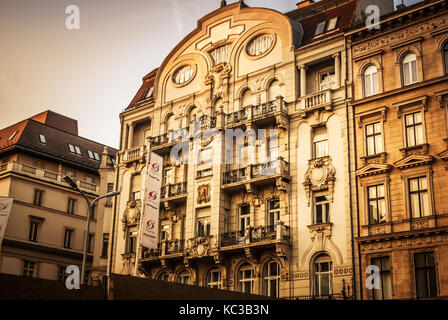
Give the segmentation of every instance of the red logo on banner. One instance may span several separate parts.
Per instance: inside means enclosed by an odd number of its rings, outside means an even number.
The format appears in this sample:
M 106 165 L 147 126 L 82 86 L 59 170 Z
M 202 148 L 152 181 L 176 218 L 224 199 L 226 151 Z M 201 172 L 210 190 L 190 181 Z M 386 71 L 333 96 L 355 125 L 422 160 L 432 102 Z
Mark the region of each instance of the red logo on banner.
M 148 193 L 148 197 L 152 200 L 156 200 L 157 198 L 157 192 L 155 191 L 151 191 Z
M 154 221 L 150 219 L 151 220 L 148 220 L 146 224 L 146 228 L 151 230 L 152 229 L 154 228 Z
M 156 173 L 157 172 L 160 170 L 160 167 L 158 163 L 153 163 L 151 166 L 151 168 L 152 172 Z

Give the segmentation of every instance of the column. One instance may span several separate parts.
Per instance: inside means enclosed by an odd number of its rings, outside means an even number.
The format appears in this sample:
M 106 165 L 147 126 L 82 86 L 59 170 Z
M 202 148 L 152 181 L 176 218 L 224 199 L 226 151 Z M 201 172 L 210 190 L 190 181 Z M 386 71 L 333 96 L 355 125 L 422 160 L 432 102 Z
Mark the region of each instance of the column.
M 129 123 L 128 140 L 128 149 L 132 148 L 133 146 L 134 127 L 134 125 L 132 122 L 130 125 Z
M 340 53 L 338 52 L 334 54 L 333 53 L 335 72 L 335 84 L 336 88 L 339 88 L 340 86 L 341 72 Z
M 300 71 L 300 95 L 303 96 L 301 97 L 306 96 L 306 72 L 307 68 L 305 65 L 301 65 L 300 67 L 299 65 Z

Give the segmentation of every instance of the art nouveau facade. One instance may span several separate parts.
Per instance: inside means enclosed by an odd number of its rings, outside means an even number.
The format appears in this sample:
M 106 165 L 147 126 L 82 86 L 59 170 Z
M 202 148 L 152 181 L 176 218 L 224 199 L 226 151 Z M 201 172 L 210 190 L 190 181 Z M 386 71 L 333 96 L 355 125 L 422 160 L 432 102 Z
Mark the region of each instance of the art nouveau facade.
M 354 231 L 361 255 L 359 273 L 364 284 L 370 274 L 366 272 L 368 265 L 378 265 L 382 284 L 378 290 L 369 290 L 363 285 L 362 299 L 404 299 L 446 297 L 448 293 L 447 255 L 448 251 L 447 218 L 448 203 L 444 192 L 447 181 L 447 96 L 448 18 L 446 1 L 430 1 L 407 8 L 402 7 L 392 15 L 382 19 L 379 30 L 366 31 L 365 27 L 355 28 L 347 34 L 353 55 L 352 64 L 354 84 L 354 99 L 352 104 L 356 134 L 356 172 L 359 206 L 357 210 L 360 227 Z
M 249 8 L 241 2 L 225 5 L 199 20 L 198 27 L 176 46 L 159 67 L 143 79 L 143 85 L 130 105 L 121 115 L 121 136 L 117 170 L 118 188 L 121 192 L 117 203 L 111 242 L 112 257 L 111 272 L 133 275 L 147 150 L 146 139 L 151 140 L 151 151 L 164 156 L 164 173 L 160 213 L 160 247 L 156 250 L 144 250 L 140 261 L 146 275 L 158 279 L 288 298 L 315 296 L 321 297 L 351 295 L 353 290 L 353 253 L 351 227 L 348 137 L 346 100 L 350 98 L 350 70 L 346 69 L 347 54 L 344 45 L 343 30 L 349 26 L 356 2 L 324 1 L 326 5 L 306 3 L 286 15 L 269 9 Z M 226 130 L 248 132 L 242 144 L 225 145 Z M 170 158 L 170 149 L 181 142 L 185 146 L 179 160 Z M 218 162 L 231 152 L 231 163 Z M 238 150 L 243 152 L 245 161 L 238 161 Z M 200 134 L 214 129 L 213 137 Z M 194 130 L 199 122 L 203 131 Z M 326 15 L 315 14 L 320 11 L 326 11 Z

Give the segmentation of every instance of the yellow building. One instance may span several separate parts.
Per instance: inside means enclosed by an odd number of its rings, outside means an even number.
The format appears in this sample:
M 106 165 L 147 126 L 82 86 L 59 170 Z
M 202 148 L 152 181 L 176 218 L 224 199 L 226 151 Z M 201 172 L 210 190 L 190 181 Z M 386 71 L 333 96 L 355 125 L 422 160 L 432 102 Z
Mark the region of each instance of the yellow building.
M 72 177 L 80 189 L 92 200 L 100 194 L 100 177 L 97 170 L 103 160 L 103 167 L 112 168 L 116 151 L 100 144 L 78 136 L 77 121 L 51 111 L 46 111 L 21 122 L 0 130 L 0 196 L 10 197 L 14 200 L 0 254 L 0 273 L 4 273 L 56 280 L 65 278 L 65 268 L 68 264 L 81 266 L 86 230 L 87 204 L 77 191 L 72 190 L 62 178 L 66 175 Z M 99 259 L 103 237 L 103 218 L 105 202 L 101 201 L 96 207 L 91 222 L 87 263 L 88 270 L 91 268 L 94 254 Z
M 354 232 L 360 252 L 359 268 L 356 272 L 361 278 L 362 290 L 360 299 L 404 299 L 446 297 L 448 293 L 447 257 L 448 253 L 448 205 L 445 188 L 448 181 L 447 168 L 447 148 L 448 126 L 447 122 L 448 76 L 448 14 L 446 1 L 434 0 L 416 4 L 409 7 L 400 6 L 399 10 L 382 18 L 377 29 L 367 30 L 365 25 L 354 27 L 347 35 L 352 54 L 351 67 L 353 71 L 354 98 L 351 104 L 354 117 L 354 127 L 356 134 L 356 181 L 358 200 L 357 219 L 360 225 Z M 380 287 L 369 291 L 365 284 L 370 273 L 366 270 L 371 264 L 379 267 Z
M 111 245 L 112 257 L 110 273 L 134 274 L 137 239 L 142 203 L 146 156 L 146 139 L 151 139 L 151 151 L 164 156 L 164 174 L 160 214 L 160 244 L 157 250 L 145 250 L 139 260 L 146 276 L 157 279 L 287 298 L 341 298 L 353 295 L 354 247 L 352 242 L 349 162 L 350 158 L 347 124 L 347 102 L 351 94 L 350 79 L 343 31 L 349 28 L 355 11 L 355 1 L 324 0 L 319 2 L 306 1 L 298 4 L 298 9 L 285 14 L 269 9 L 247 7 L 242 1 L 228 5 L 222 2 L 222 7 L 198 20 L 198 27 L 177 45 L 158 68 L 144 77 L 142 86 L 129 106 L 121 115 L 121 137 L 117 165 L 118 197 Z M 243 144 L 220 145 L 229 130 L 238 129 L 247 133 Z M 180 160 L 170 158 L 170 150 L 181 141 L 186 146 Z M 203 136 L 198 140 L 195 124 L 200 123 L 202 130 L 216 130 L 213 138 Z M 244 161 L 238 163 L 236 155 L 239 148 L 244 151 Z M 218 162 L 233 150 L 231 163 Z M 198 164 L 191 161 L 200 153 Z

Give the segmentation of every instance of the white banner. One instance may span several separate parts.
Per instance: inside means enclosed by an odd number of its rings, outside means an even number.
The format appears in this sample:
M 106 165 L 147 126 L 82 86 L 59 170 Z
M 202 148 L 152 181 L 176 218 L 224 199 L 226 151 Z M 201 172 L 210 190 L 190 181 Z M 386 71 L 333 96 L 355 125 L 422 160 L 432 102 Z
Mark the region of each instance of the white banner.
M 141 246 L 151 249 L 156 249 L 158 244 L 159 228 L 159 215 L 161 186 L 163 169 L 163 158 L 155 153 L 151 153 L 149 166 L 147 166 L 146 178 L 143 213 L 141 241 Z
M 12 207 L 13 199 L 13 198 L 0 197 L 0 252 L 1 250 L 1 246 L 4 235 L 8 221 L 10 212 Z

